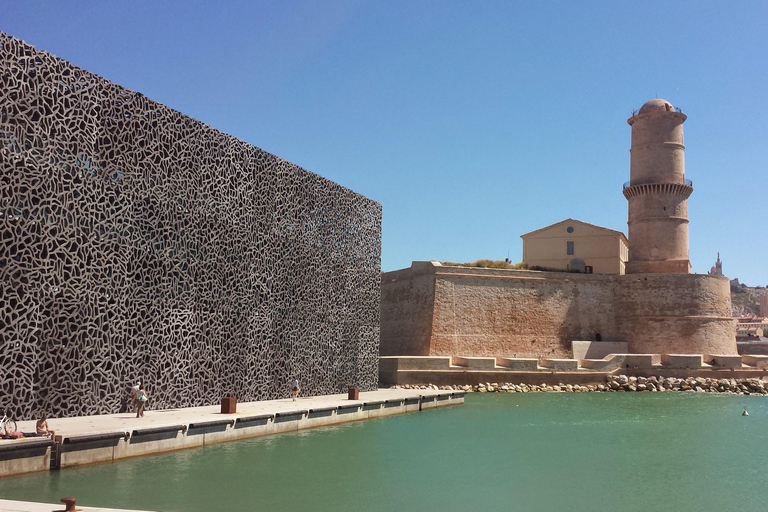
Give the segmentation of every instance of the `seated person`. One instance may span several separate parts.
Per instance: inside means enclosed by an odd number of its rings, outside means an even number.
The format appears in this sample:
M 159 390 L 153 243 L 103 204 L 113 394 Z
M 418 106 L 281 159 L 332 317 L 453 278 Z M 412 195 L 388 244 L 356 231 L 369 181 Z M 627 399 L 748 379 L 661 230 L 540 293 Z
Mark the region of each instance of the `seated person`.
M 36 423 L 36 430 L 37 434 L 49 436 L 54 437 L 56 432 L 50 429 L 49 428 L 47 422 L 47 416 L 44 412 L 40 419 Z

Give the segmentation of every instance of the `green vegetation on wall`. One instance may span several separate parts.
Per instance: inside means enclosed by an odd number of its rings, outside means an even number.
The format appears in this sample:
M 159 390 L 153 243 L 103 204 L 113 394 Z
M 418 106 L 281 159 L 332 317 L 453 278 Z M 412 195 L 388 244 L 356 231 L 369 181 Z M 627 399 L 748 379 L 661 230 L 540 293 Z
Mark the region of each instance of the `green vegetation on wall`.
M 505 269 L 522 270 L 548 271 L 551 272 L 567 272 L 566 270 L 549 268 L 537 266 L 529 266 L 522 262 L 513 264 L 504 260 L 492 260 L 482 259 L 474 262 L 466 263 L 461 263 L 446 261 L 440 263 L 444 266 L 466 267 L 483 268 Z

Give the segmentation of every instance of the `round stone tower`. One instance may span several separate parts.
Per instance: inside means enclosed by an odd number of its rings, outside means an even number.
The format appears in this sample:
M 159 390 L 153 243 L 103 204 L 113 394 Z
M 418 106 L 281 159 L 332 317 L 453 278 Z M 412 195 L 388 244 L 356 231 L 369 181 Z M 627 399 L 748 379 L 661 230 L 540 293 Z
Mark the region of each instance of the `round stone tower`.
M 647 273 L 689 273 L 691 268 L 688 250 L 688 230 L 687 199 L 693 191 L 692 183 L 685 179 L 683 128 L 686 116 L 664 99 L 655 99 L 647 102 L 627 121 L 632 129 L 630 180 L 624 187 L 623 193 L 628 201 L 628 228 L 629 256 L 626 268 L 626 274 Z
M 722 276 L 690 274 L 688 239 L 687 199 L 693 191 L 691 182 L 685 179 L 683 127 L 686 117 L 665 100 L 656 99 L 646 102 L 627 122 L 632 128 L 630 180 L 624 187 L 624 194 L 628 201 L 628 223 L 629 259 L 626 266 L 626 275 L 619 275 L 614 295 L 617 324 L 632 353 L 673 354 L 736 355 L 737 351 L 731 308 L 729 279 Z

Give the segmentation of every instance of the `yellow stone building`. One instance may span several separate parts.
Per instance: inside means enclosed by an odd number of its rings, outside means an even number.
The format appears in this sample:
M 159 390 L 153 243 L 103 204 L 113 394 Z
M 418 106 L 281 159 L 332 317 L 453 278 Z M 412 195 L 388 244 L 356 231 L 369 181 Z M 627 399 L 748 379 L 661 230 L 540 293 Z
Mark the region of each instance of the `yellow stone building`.
M 576 270 L 589 273 L 610 274 L 625 274 L 625 266 L 628 259 L 628 241 L 624 234 L 620 232 L 570 218 L 543 228 L 521 235 L 523 242 L 523 262 L 529 266 L 563 270 Z

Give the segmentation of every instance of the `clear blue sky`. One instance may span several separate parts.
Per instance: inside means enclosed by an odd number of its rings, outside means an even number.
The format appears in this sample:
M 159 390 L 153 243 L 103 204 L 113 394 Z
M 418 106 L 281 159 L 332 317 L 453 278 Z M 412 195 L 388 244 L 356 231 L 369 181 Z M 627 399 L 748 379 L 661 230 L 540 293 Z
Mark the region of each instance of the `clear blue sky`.
M 374 199 L 383 205 L 382 270 L 407 268 L 413 260 L 473 261 L 480 258 L 522 260 L 521 234 L 570 217 L 626 232 L 626 203 L 620 188 L 629 178 L 630 127 L 625 123 L 632 110 L 656 96 L 669 100 L 689 116 L 685 126 L 687 176 L 695 183 L 689 203 L 690 254 L 694 272 L 707 272 L 720 251 L 725 273 L 752 286 L 768 283 L 768 1 L 678 2 L 350 1 L 25 1 L 5 2 L 0 17 L 1 30 Z

